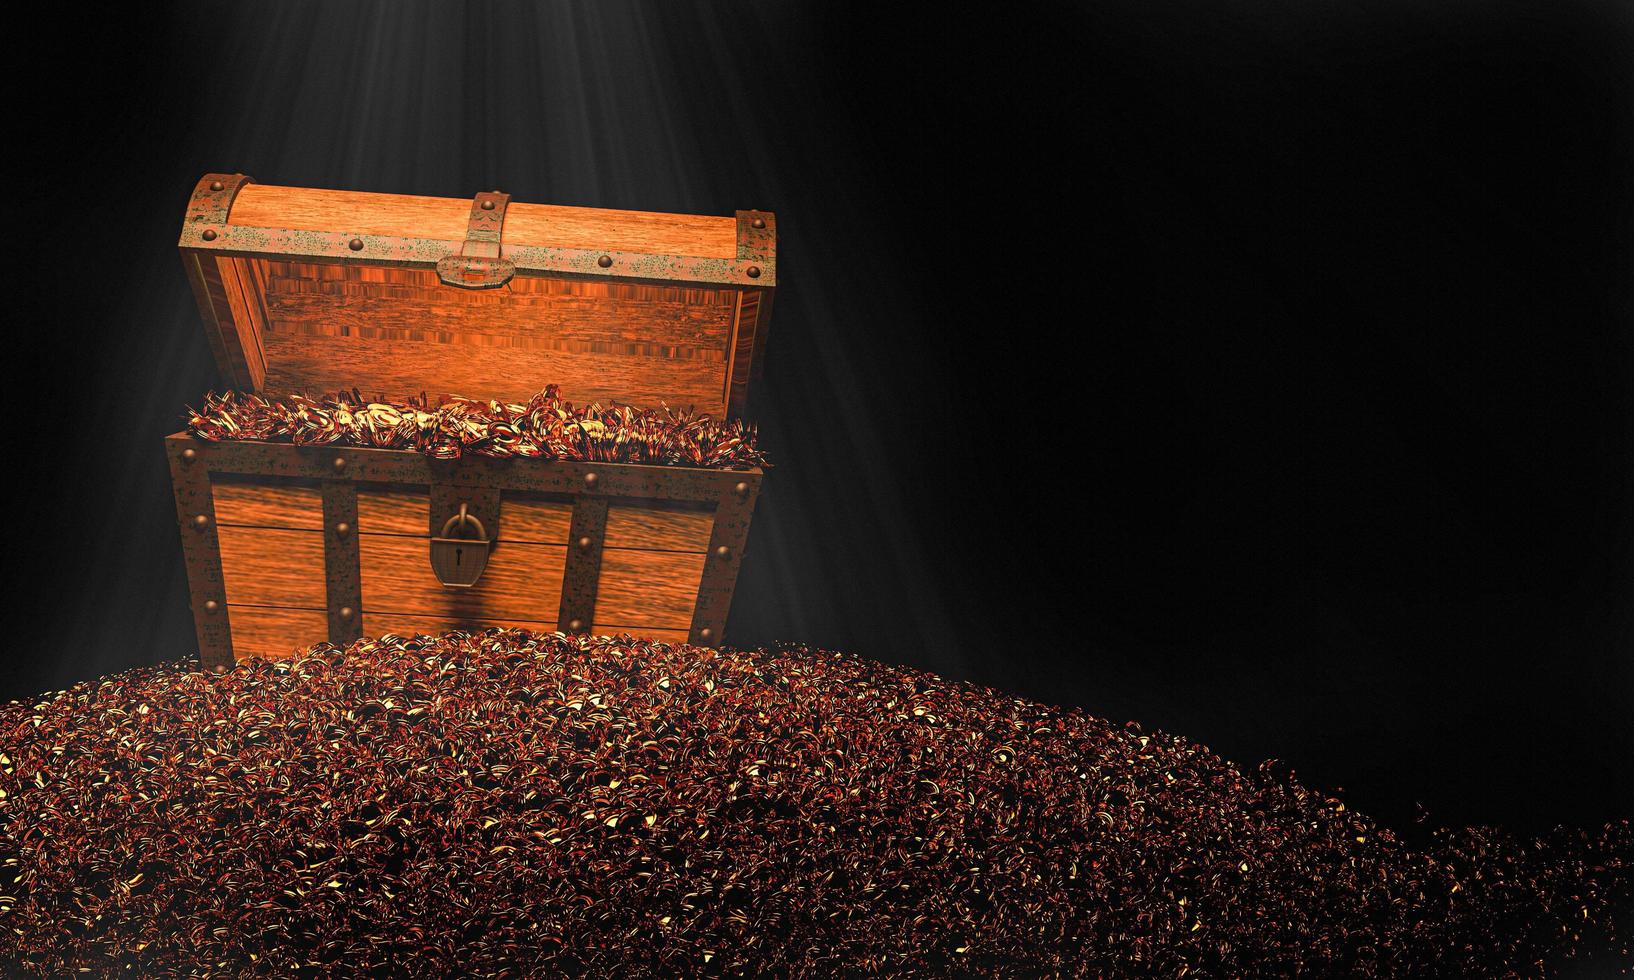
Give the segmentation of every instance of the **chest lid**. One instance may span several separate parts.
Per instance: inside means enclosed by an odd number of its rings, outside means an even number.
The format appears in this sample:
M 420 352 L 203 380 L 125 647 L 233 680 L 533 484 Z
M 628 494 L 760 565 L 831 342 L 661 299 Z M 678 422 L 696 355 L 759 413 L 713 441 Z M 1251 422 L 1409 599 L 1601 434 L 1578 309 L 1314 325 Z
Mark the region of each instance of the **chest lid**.
M 262 185 L 241 174 L 206 174 L 194 188 L 178 245 L 225 385 L 274 397 L 352 389 L 399 400 L 421 393 L 523 402 L 550 382 L 571 402 L 692 408 L 718 416 L 742 416 L 750 384 L 758 374 L 776 276 L 775 215 L 741 210 L 732 218 L 525 204 L 498 192 L 457 199 Z

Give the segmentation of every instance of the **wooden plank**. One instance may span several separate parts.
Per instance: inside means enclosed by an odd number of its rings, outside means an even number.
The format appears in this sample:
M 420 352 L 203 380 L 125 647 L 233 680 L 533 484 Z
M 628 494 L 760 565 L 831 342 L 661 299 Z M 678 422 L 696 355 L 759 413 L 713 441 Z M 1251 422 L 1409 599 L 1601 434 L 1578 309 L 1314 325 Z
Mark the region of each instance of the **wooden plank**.
M 258 656 L 270 659 L 289 657 L 327 639 L 327 618 L 324 609 L 287 608 L 229 605 L 233 633 L 233 653 L 238 661 Z
M 429 510 L 429 488 L 408 489 L 376 485 L 363 485 L 358 490 L 358 516 L 360 531 L 370 534 L 398 534 L 425 537 Z
M 573 507 L 570 502 L 512 493 L 503 493 L 501 499 L 501 513 L 502 519 L 501 540 L 505 542 L 524 542 L 556 545 L 567 543 L 571 525 Z
M 212 342 L 218 366 L 225 380 L 234 387 L 255 390 L 261 379 L 251 369 L 248 362 L 261 346 L 252 336 L 246 345 L 248 330 L 244 321 L 237 319 L 229 299 L 227 288 L 223 281 L 223 266 L 232 259 L 195 252 L 191 253 L 199 279 L 199 288 L 216 326 Z
M 337 231 L 352 234 L 465 241 L 472 198 L 450 198 L 289 187 L 250 183 L 238 193 L 229 216 L 231 224 L 316 231 Z M 737 253 L 736 217 L 699 216 L 519 203 L 509 203 L 503 234 L 507 244 L 729 258 Z
M 300 607 L 323 609 L 326 605 L 325 548 L 322 530 L 298 530 L 222 525 L 217 528 L 224 588 L 228 604 L 239 604 Z
M 613 305 L 564 309 L 557 305 L 519 303 L 479 306 L 422 297 L 401 301 L 370 296 L 348 300 L 322 296 L 274 295 L 269 313 L 286 344 L 299 340 L 322 344 L 331 338 L 353 336 L 376 341 L 409 341 L 521 351 L 595 352 L 668 360 L 693 360 L 723 364 L 731 324 L 725 317 L 703 316 L 681 307 L 637 306 L 622 314 Z
M 215 288 L 210 283 L 211 276 L 205 269 L 216 270 L 214 256 L 195 249 L 182 248 L 180 252 L 186 274 L 200 313 L 206 339 L 224 383 L 236 387 L 248 382 L 247 376 L 235 374 L 235 359 L 241 359 L 241 352 L 236 352 L 236 326 L 230 322 L 230 308 L 217 308 Z
M 216 477 L 212 486 L 217 520 L 225 525 L 315 530 L 323 529 L 323 506 L 321 490 L 316 486 L 284 482 L 227 480 Z
M 268 268 L 266 298 L 268 318 L 285 324 L 328 325 L 333 331 L 369 327 L 396 330 L 446 331 L 456 325 L 464 332 L 513 338 L 534 336 L 611 345 L 699 348 L 712 358 L 723 359 L 732 330 L 735 290 L 714 290 L 520 276 L 500 290 L 459 290 L 442 284 L 433 270 L 356 265 L 342 266 L 274 261 L 258 263 Z
M 428 494 L 425 488 L 414 489 L 366 485 L 359 488 L 358 497 L 358 521 L 361 531 L 372 534 L 398 534 L 427 538 L 429 506 Z M 504 493 L 501 498 L 500 542 L 565 545 L 571 521 L 572 504 L 524 494 Z
M 648 624 L 658 628 L 685 629 L 690 626 L 705 563 L 705 555 L 668 552 L 609 550 L 603 553 L 594 617 L 594 622 Z
M 605 548 L 631 549 L 701 553 L 707 550 L 714 517 L 713 509 L 686 508 L 653 504 L 629 505 L 614 505 L 608 507 Z
M 364 534 L 360 537 L 363 602 L 371 613 L 403 613 L 447 621 L 458 619 L 520 619 L 552 623 L 556 617 L 566 556 L 565 546 L 503 541 L 493 549 L 484 573 L 475 586 L 461 590 L 446 589 L 431 571 L 426 536 Z
M 450 394 L 524 402 L 548 383 L 559 384 L 564 398 L 577 404 L 617 402 L 645 407 L 693 408 L 719 417 L 726 408 L 723 398 L 724 359 L 706 360 L 542 347 L 530 349 L 473 345 L 460 336 L 451 342 L 363 336 L 306 336 L 290 331 L 286 324 L 272 323 L 266 337 L 268 368 L 264 389 L 269 395 L 344 390 L 365 383 L 370 393 L 397 400 L 425 391 L 437 399 Z
M 267 321 L 261 290 L 258 283 L 248 269 L 249 260 L 224 257 L 218 259 L 220 277 L 238 335 L 238 345 L 242 353 L 252 389 L 259 389 L 264 380 L 266 364 L 263 340 Z

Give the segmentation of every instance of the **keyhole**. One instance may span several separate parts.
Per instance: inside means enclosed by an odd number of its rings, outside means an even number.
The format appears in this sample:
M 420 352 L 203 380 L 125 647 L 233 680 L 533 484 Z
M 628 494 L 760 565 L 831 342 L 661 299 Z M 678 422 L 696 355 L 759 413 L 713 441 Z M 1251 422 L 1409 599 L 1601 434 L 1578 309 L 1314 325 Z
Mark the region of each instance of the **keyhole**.
M 456 548 L 456 564 L 457 566 L 461 564 L 461 558 L 464 550 L 460 548 Z

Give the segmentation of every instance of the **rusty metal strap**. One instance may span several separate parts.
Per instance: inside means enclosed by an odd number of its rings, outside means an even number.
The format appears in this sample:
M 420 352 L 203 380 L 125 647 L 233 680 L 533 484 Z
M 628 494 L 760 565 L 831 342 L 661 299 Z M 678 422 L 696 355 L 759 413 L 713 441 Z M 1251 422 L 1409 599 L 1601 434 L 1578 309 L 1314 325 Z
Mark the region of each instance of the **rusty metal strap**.
M 588 633 L 593 626 L 606 528 L 608 505 L 606 497 L 586 495 L 575 497 L 568 550 L 561 589 L 557 629 L 568 633 Z
M 515 274 L 515 263 L 501 256 L 504 217 L 510 199 L 508 194 L 496 191 L 479 193 L 474 198 L 469 219 L 466 239 L 460 253 L 444 256 L 437 264 L 438 277 L 443 283 L 463 288 L 478 289 L 495 288 L 508 282 Z
M 322 482 L 322 498 L 324 529 L 328 638 L 331 643 L 343 646 L 361 637 L 363 616 L 359 542 L 357 529 L 358 515 L 357 483 L 341 479 L 329 479 Z
M 246 185 L 255 182 L 252 177 L 242 174 L 209 173 L 203 176 L 196 185 L 189 202 L 188 211 L 184 224 L 184 233 L 193 225 L 205 226 L 205 241 L 214 241 L 220 233 L 219 229 L 227 224 L 230 212 L 240 190 Z

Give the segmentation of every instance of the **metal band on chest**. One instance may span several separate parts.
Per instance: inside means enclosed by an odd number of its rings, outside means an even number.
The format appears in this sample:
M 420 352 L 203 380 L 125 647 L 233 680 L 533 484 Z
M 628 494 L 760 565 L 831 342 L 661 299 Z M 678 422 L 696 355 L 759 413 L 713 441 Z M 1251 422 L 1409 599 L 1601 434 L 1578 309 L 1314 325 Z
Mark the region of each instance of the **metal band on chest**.
M 496 191 L 479 193 L 474 198 L 465 241 L 460 253 L 447 255 L 437 262 L 436 268 L 439 279 L 445 284 L 462 288 L 475 289 L 495 288 L 509 282 L 516 272 L 513 260 L 502 257 L 501 250 L 504 217 L 510 199 L 508 194 Z

